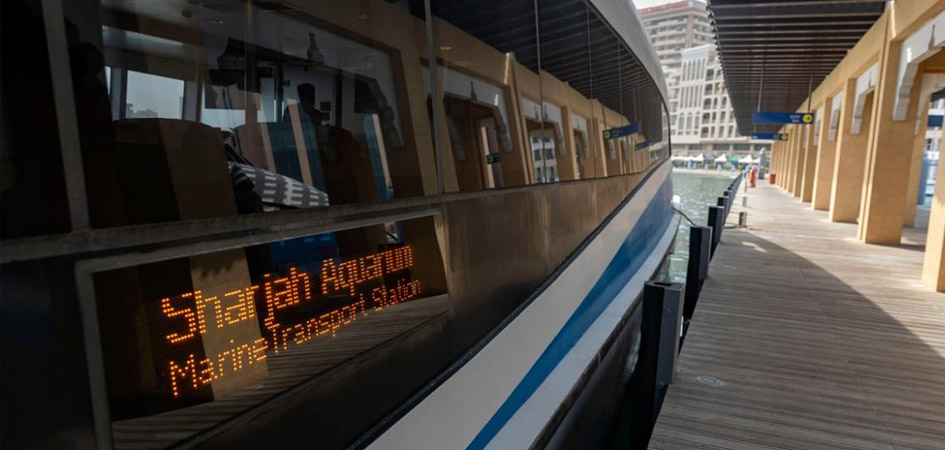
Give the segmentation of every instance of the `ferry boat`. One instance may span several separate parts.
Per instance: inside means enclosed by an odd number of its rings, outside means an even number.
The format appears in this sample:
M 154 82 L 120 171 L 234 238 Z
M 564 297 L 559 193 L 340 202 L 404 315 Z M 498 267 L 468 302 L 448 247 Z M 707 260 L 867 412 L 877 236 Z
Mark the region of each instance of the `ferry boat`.
M 2 17 L 2 253 L 2 447 L 6 449 L 183 449 L 187 448 L 452 449 L 599 448 L 610 430 L 639 351 L 642 284 L 664 273 L 678 223 L 671 206 L 670 120 L 661 68 L 633 5 L 624 0 L 278 0 L 5 0 Z

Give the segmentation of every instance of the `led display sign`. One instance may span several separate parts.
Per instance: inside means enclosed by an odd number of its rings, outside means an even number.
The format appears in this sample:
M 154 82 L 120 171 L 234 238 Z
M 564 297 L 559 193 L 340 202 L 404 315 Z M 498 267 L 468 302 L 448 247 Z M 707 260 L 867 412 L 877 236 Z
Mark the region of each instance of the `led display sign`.
M 265 274 L 261 282 L 218 293 L 195 290 L 160 299 L 161 323 L 154 327 L 163 333 L 162 339 L 172 348 L 192 345 L 211 333 L 218 333 L 245 325 L 260 328 L 258 333 L 235 332 L 226 335 L 229 343 L 222 349 L 202 355 L 192 352 L 169 352 L 169 359 L 155 362 L 166 369 L 164 388 L 172 398 L 184 398 L 200 389 L 264 364 L 269 357 L 305 344 L 321 336 L 332 335 L 361 318 L 390 306 L 418 297 L 421 293 L 420 281 L 410 279 L 409 269 L 414 266 L 413 250 L 408 244 L 362 257 L 343 260 L 325 259 L 316 272 L 305 272 L 293 267 L 278 274 Z

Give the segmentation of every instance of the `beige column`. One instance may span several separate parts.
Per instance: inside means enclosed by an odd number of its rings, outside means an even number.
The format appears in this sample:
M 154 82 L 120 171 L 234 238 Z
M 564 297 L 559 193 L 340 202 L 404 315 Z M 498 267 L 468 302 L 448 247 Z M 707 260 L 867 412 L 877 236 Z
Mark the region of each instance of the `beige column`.
M 775 142 L 772 146 L 771 158 L 771 162 L 770 166 L 771 172 L 776 173 L 776 178 L 775 185 L 779 184 L 780 172 L 780 163 L 782 159 L 782 154 L 779 142 Z
M 793 180 L 793 171 L 795 155 L 792 142 L 793 135 L 789 127 L 785 126 L 784 131 L 788 136 L 788 141 L 785 142 L 785 152 L 786 156 L 785 163 L 785 175 L 783 181 L 782 187 L 785 191 L 790 192 L 791 186 L 791 180 Z
M 806 147 L 804 154 L 804 159 L 803 170 L 801 179 L 800 196 L 802 202 L 811 202 L 817 156 L 818 151 L 815 142 L 813 142 L 813 130 L 815 125 L 813 123 L 809 125 L 802 125 L 801 127 L 803 138 L 802 146 Z
M 936 183 L 932 201 L 926 239 L 922 280 L 925 285 L 940 292 L 945 291 L 945 164 L 938 164 L 936 172 L 936 179 L 944 181 Z M 940 151 L 945 151 L 944 145 Z
M 778 175 L 779 180 L 777 185 L 785 191 L 787 186 L 786 181 L 788 178 L 790 155 L 790 148 L 788 144 L 789 141 L 783 141 L 781 144 L 781 148 L 782 158 L 780 171 Z M 783 133 L 787 133 L 787 129 L 783 126 L 779 132 Z
M 872 118 L 873 100 L 874 94 L 870 94 L 866 97 L 860 133 L 856 135 L 850 133 L 853 114 L 853 105 L 855 97 L 856 77 L 847 80 L 844 90 L 837 133 L 836 151 L 829 209 L 829 217 L 831 221 L 852 223 L 856 222 L 860 206 L 860 200 L 866 160 L 866 151 L 871 127 L 873 122 Z
M 829 139 L 830 120 L 832 100 L 832 96 L 825 101 L 824 109 L 825 113 L 821 119 L 818 143 L 818 155 L 816 160 L 812 199 L 812 208 L 816 210 L 828 210 L 830 203 L 830 195 L 836 151 L 836 136 L 834 140 Z
M 858 231 L 858 238 L 866 243 L 896 244 L 900 242 L 906 207 L 905 203 L 912 152 L 911 145 L 914 133 L 917 101 L 921 83 L 915 83 L 911 88 L 909 107 L 904 121 L 893 121 L 892 117 L 897 85 L 901 44 L 894 41 L 886 43 L 876 90 L 875 112 L 869 138 L 867 164 Z M 924 64 L 919 67 L 915 77 L 921 80 Z
M 805 152 L 806 154 L 803 144 L 803 131 L 801 125 L 792 125 L 793 142 L 792 146 L 794 149 L 795 154 L 793 166 L 791 185 L 791 193 L 796 197 L 800 197 L 800 189 L 802 182 L 802 176 L 804 168 Z
M 782 141 L 782 155 L 783 153 L 782 162 L 781 173 L 779 173 L 779 187 L 787 191 L 787 180 L 789 177 L 791 153 L 789 143 L 789 141 Z M 786 127 L 782 127 L 780 131 L 782 133 L 789 134 Z
M 771 153 L 770 168 L 769 172 L 776 174 L 776 177 L 778 177 L 780 159 L 781 157 L 779 147 L 775 141 L 771 148 Z
M 784 175 L 782 181 L 782 187 L 785 191 L 789 191 L 790 187 L 789 179 L 790 181 L 792 178 L 793 158 L 794 154 L 791 144 L 791 134 L 788 127 L 783 127 L 784 133 L 788 134 L 788 141 L 784 141 L 785 156 L 784 167 Z

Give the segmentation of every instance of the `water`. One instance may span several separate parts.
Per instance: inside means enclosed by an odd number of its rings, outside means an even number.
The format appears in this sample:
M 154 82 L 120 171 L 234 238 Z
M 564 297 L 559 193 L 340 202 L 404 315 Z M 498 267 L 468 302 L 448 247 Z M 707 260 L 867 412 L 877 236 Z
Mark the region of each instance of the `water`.
M 677 207 L 699 225 L 707 225 L 708 207 L 716 205 L 718 197 L 723 193 L 737 173 L 733 172 L 692 171 L 673 169 L 674 194 L 681 196 L 681 203 Z M 632 389 L 627 389 L 607 445 L 601 448 L 608 450 L 613 450 L 629 448 L 630 440 L 629 430 L 631 430 L 633 394 Z M 690 223 L 684 219 L 680 223 L 674 251 L 670 258 L 669 272 L 667 276 L 671 281 L 685 282 L 688 254 Z
M 732 172 L 690 171 L 674 169 L 673 175 L 674 193 L 681 197 L 681 203 L 677 207 L 698 225 L 707 225 L 708 207 L 716 205 L 717 199 L 725 190 L 731 181 L 737 174 Z M 671 256 L 670 265 L 670 278 L 674 281 L 685 282 L 688 261 L 689 233 L 691 224 L 683 218 L 680 223 L 674 252 Z

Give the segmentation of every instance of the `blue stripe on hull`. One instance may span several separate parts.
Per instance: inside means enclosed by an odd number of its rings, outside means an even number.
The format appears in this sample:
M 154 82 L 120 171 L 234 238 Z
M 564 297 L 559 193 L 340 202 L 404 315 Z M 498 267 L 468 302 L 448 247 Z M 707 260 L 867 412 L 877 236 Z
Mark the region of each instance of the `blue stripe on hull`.
M 640 268 L 653 251 L 672 218 L 671 200 L 672 196 L 671 176 L 667 176 L 598 280 L 569 319 L 505 401 L 468 446 L 467 450 L 484 449 L 488 444 L 555 369 L 561 361 Z

